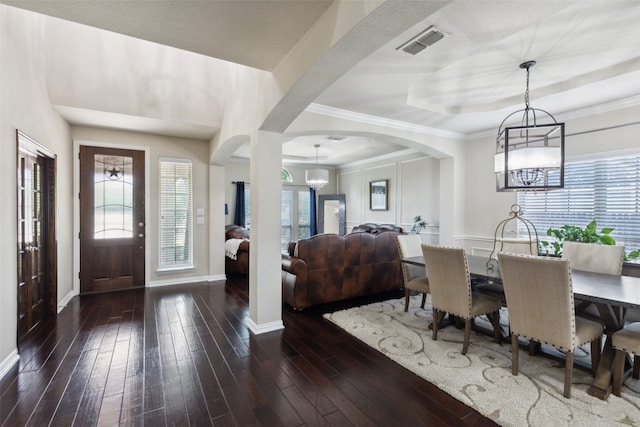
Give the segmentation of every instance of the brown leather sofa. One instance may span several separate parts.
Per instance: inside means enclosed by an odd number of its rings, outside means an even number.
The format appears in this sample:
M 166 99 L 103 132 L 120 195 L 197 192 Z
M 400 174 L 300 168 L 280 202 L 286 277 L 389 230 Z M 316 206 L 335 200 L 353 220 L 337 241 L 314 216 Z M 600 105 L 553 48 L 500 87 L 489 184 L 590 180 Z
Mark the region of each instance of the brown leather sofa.
M 299 310 L 310 306 L 396 290 L 403 288 L 403 279 L 396 239 L 398 232 L 388 231 L 380 234 L 365 233 L 354 233 L 344 236 L 333 234 L 322 234 L 298 241 L 291 256 L 283 256 L 282 269 L 283 299 L 285 303 Z
M 235 260 L 225 256 L 225 272 L 227 275 L 232 274 L 241 274 L 246 275 L 249 271 L 249 252 L 250 244 L 249 240 L 241 242 L 238 249 Z M 225 241 L 233 238 L 238 239 L 249 239 L 250 234 L 249 230 L 237 225 L 232 224 L 225 226 Z

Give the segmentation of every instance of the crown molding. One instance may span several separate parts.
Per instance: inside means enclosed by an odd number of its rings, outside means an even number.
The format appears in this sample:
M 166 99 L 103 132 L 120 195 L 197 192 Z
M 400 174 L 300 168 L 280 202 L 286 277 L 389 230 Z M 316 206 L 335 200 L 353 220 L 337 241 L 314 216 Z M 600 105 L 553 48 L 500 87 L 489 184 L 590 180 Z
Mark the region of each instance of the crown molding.
M 383 118 L 382 117 L 365 114 L 314 103 L 312 103 L 304 110 L 307 112 L 320 114 L 332 117 L 380 126 L 404 131 L 413 132 L 425 135 L 455 139 L 467 139 L 466 135 L 462 133 L 433 128 L 401 121 Z
M 424 155 L 424 158 L 429 158 L 432 157 L 418 150 L 412 149 L 403 150 L 379 156 L 356 161 L 339 165 L 339 169 L 346 169 L 383 161 L 392 159 L 417 153 Z

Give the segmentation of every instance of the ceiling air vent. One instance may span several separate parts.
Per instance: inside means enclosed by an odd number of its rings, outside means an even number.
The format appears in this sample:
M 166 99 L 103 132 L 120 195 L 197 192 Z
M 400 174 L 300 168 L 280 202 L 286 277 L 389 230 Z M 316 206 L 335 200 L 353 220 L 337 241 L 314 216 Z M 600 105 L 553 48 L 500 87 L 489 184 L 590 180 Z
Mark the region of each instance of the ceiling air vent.
M 400 50 L 408 54 L 415 55 L 423 50 L 427 47 L 432 45 L 443 38 L 445 35 L 434 27 L 430 27 L 425 30 L 402 45 L 395 49 Z

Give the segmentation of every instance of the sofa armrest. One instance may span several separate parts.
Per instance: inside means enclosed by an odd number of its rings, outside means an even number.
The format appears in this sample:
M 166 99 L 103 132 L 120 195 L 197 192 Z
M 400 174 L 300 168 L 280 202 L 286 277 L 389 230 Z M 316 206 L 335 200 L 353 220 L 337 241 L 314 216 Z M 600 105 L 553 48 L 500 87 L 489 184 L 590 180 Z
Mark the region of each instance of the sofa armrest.
M 292 256 L 284 255 L 282 257 L 282 270 L 294 275 L 298 276 L 306 274 L 308 270 L 307 263 L 303 259 Z
M 249 240 L 245 240 L 239 245 L 238 250 L 238 252 L 249 252 L 250 246 L 250 242 Z
M 285 303 L 291 306 L 295 309 L 301 309 L 307 306 L 307 292 L 308 270 L 307 264 L 303 259 L 286 255 L 282 255 L 282 284 L 283 298 Z

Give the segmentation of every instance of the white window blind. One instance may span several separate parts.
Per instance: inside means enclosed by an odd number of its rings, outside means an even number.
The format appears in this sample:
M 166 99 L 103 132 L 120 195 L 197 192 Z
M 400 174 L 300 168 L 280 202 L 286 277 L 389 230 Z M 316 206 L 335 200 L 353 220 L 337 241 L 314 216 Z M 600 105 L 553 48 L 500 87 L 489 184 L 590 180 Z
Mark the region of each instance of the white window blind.
M 287 186 L 282 190 L 281 233 L 281 249 L 285 252 L 290 241 L 295 241 L 310 237 L 311 226 L 310 221 L 311 212 L 310 205 L 310 192 L 309 188 L 305 186 L 301 189 L 297 186 Z
M 160 158 L 160 258 L 159 263 L 161 269 L 193 267 L 192 250 L 192 161 L 187 159 Z
M 281 250 L 286 251 L 289 242 L 310 237 L 310 216 L 311 216 L 309 187 L 304 186 L 304 189 L 295 189 L 301 186 L 285 185 L 282 191 L 281 222 Z M 251 216 L 251 193 L 248 185 L 245 183 L 245 221 L 247 226 L 250 226 Z M 283 168 L 282 173 L 283 182 L 291 177 L 289 172 Z
M 291 189 L 283 189 L 282 192 L 281 221 L 281 250 L 286 250 L 289 241 L 294 240 L 294 191 Z
M 245 210 L 244 208 L 245 214 L 245 228 L 250 229 L 251 223 L 251 192 L 249 186 L 245 182 Z
M 311 201 L 310 194 L 310 190 L 306 188 L 302 190 L 298 190 L 298 239 L 310 238 L 311 226 L 311 209 L 310 205 Z
M 614 228 L 611 235 L 619 245 L 624 245 L 627 252 L 640 248 L 640 155 L 623 157 L 573 162 L 565 164 L 565 188 L 546 192 L 518 192 L 518 203 L 522 208 L 523 216 L 534 224 L 541 240 L 545 240 L 547 229 L 560 227 L 564 225 L 584 226 L 596 219 L 598 233 L 604 227 Z

